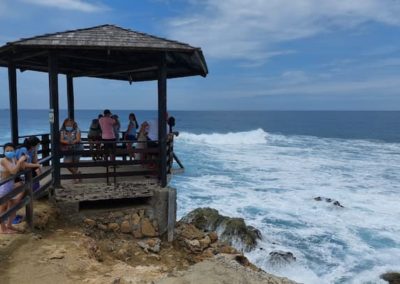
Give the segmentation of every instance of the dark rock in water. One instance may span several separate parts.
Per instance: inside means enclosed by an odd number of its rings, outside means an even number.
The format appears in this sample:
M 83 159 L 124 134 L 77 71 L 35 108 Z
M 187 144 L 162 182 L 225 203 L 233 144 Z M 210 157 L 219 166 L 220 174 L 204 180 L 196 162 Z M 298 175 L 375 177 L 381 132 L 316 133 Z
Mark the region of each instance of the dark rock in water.
M 390 284 L 400 284 L 400 273 L 396 272 L 389 272 L 381 275 L 380 278 L 386 281 Z
M 336 202 L 333 202 L 333 205 L 340 207 L 344 208 L 343 207 L 345 206 L 342 206 L 338 201 L 334 201 Z
M 272 266 L 275 267 L 282 267 L 292 263 L 296 261 L 296 257 L 291 252 L 287 252 L 278 250 L 279 251 L 272 251 L 269 255 L 268 263 Z
M 198 208 L 190 212 L 185 216 L 183 217 L 181 221 L 186 222 L 192 224 L 199 229 L 205 231 L 215 231 L 215 230 L 222 221 L 223 218 L 216 209 L 208 208 Z
M 183 217 L 181 221 L 192 224 L 200 230 L 209 231 L 217 231 L 219 234 L 219 238 L 221 241 L 225 241 L 231 245 L 238 241 L 244 245 L 244 249 L 247 251 L 254 249 L 257 244 L 257 240 L 262 238 L 261 232 L 257 229 L 251 226 L 247 226 L 242 218 L 232 218 L 221 215 L 217 210 L 210 208 L 198 208 Z
M 345 207 L 340 203 L 340 202 L 336 200 L 336 201 L 330 198 L 322 197 L 319 196 L 314 198 L 315 201 L 321 201 L 323 200 L 327 202 L 327 203 L 331 203 L 336 206 L 343 208 Z

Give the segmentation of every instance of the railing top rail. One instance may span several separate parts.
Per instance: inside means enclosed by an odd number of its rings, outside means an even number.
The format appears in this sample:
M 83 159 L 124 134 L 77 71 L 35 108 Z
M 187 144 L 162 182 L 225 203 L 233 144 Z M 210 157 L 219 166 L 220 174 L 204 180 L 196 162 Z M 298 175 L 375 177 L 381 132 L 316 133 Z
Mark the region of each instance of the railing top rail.
M 37 134 L 33 134 L 21 135 L 17 137 L 19 138 L 27 138 L 33 136 L 39 136 L 50 135 L 50 133 L 41 133 Z

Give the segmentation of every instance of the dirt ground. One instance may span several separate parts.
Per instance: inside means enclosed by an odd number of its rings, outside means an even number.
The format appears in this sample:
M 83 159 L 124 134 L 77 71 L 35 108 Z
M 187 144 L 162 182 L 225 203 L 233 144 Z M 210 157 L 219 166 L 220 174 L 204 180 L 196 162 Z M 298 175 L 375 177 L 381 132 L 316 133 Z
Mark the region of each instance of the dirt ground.
M 14 284 L 95 283 L 158 283 L 162 284 L 177 283 L 288 283 L 292 282 L 244 267 L 232 260 L 232 256 L 219 256 L 194 265 L 193 257 L 177 243 L 161 242 L 161 250 L 156 253 L 144 251 L 138 244 L 138 240 L 134 239 L 132 235 L 116 234 L 98 235 L 84 227 L 68 224 L 58 217 L 59 213 L 57 209 L 49 205 L 45 200 L 35 206 L 35 212 L 36 228 L 33 233 L 28 232 L 16 235 L 0 235 L 0 284 Z M 25 224 L 21 223 L 19 227 L 24 230 Z

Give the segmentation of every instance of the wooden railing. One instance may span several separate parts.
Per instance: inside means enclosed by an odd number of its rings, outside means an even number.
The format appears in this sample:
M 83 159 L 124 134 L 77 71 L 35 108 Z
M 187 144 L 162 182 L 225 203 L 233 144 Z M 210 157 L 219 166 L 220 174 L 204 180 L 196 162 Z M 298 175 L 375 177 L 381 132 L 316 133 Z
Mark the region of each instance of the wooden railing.
M 98 169 L 90 172 L 76 174 L 64 173 L 60 175 L 61 180 L 78 179 L 94 179 L 105 178 L 108 184 L 111 180 L 115 183 L 119 177 L 147 176 L 158 177 L 160 160 L 158 147 L 151 148 L 147 147 L 143 149 L 133 148 L 129 149 L 125 146 L 129 143 L 132 144 L 132 141 L 128 141 L 122 140 L 114 142 L 98 141 L 89 141 L 85 136 L 86 131 L 84 133 L 80 144 L 83 145 L 83 150 L 59 150 L 59 157 L 68 156 L 81 156 L 80 162 L 73 163 L 60 162 L 60 169 L 65 168 L 93 168 Z M 167 149 L 166 153 L 167 165 L 167 174 L 182 172 L 184 169 L 183 165 L 174 153 L 174 137 L 178 133 L 170 133 L 167 137 Z M 20 142 L 25 138 L 33 136 L 40 137 L 41 143 L 41 148 L 38 152 L 41 162 L 45 166 L 51 166 L 51 161 L 50 134 L 46 133 L 43 134 L 19 136 Z M 130 158 L 135 156 L 136 153 L 147 157 L 139 160 Z M 172 169 L 174 159 L 180 167 L 179 171 Z M 94 156 L 103 157 L 103 159 L 95 161 L 91 159 Z M 107 144 L 111 144 L 112 148 L 108 150 L 103 147 Z M 33 182 L 37 182 L 38 177 L 34 177 Z M 147 142 L 135 142 L 137 145 L 141 143 L 149 143 Z M 45 172 L 47 175 L 51 173 L 47 170 Z M 99 171 L 102 167 L 105 171 Z M 113 155 L 115 159 L 110 159 Z
M 50 186 L 53 184 L 51 179 L 44 184 L 40 184 L 41 180 L 42 181 L 53 172 L 53 169 L 50 167 L 41 172 L 37 177 L 32 177 L 32 173 L 33 169 L 27 169 L 20 172 L 5 179 L 0 181 L 0 186 L 8 182 L 13 181 L 17 178 L 19 178 L 23 181 L 22 184 L 13 189 L 13 190 L 4 196 L 0 197 L 0 204 L 2 205 L 8 202 L 20 193 L 24 193 L 24 195 L 20 201 L 12 206 L 13 207 L 7 209 L 4 213 L 0 215 L 0 222 L 6 222 L 8 218 L 22 208 L 25 207 L 25 215 L 26 221 L 31 229 L 33 229 L 33 207 L 34 205 L 33 200 L 38 198 L 44 195 L 49 193 Z M 53 157 L 49 156 L 39 161 L 41 165 L 48 163 Z M 39 187 L 34 190 L 34 186 L 39 182 Z
M 72 162 L 71 163 L 61 162 L 60 165 L 61 168 L 92 168 L 92 170 L 96 168 L 104 168 L 104 171 L 99 172 L 95 172 L 75 174 L 61 174 L 61 179 L 91 179 L 106 178 L 108 184 L 111 177 L 116 184 L 116 177 L 148 176 L 158 176 L 159 160 L 158 158 L 159 152 L 158 148 L 134 149 L 136 148 L 128 149 L 126 147 L 120 146 L 128 143 L 132 143 L 132 141 L 120 141 L 116 142 L 112 141 L 99 141 L 95 142 L 81 142 L 80 145 L 83 145 L 83 150 L 68 150 L 60 151 L 60 156 L 81 156 L 80 161 L 76 163 Z M 129 157 L 135 157 L 135 154 L 143 155 L 147 158 L 138 160 Z M 135 166 L 140 165 L 144 167 L 134 169 L 123 167 L 124 166 Z M 94 157 L 101 157 L 101 159 L 96 161 L 88 159 Z M 112 145 L 112 149 L 104 149 L 104 145 Z M 151 166 L 151 168 L 145 166 Z
M 119 141 L 88 141 L 84 137 L 82 140 L 83 150 L 68 150 L 60 151 L 60 157 L 64 156 L 81 156 L 80 161 L 76 163 L 72 162 L 71 163 L 61 162 L 60 165 L 61 168 L 92 168 L 92 172 L 81 173 L 77 174 L 67 173 L 61 174 L 61 179 L 102 179 L 106 178 L 108 184 L 112 178 L 115 184 L 118 178 L 122 177 L 147 176 L 158 177 L 160 160 L 158 147 L 147 147 L 129 148 L 125 146 L 129 143 L 132 144 L 132 141 L 121 140 Z M 173 136 L 171 133 L 167 140 L 167 173 L 171 173 L 173 158 Z M 93 157 L 102 157 L 102 160 L 89 160 Z M 94 168 L 104 168 L 99 172 L 93 171 Z M 139 145 L 142 143 L 148 144 L 148 141 L 144 142 L 136 142 L 134 144 Z M 139 154 L 145 158 L 139 159 L 134 159 Z M 108 149 L 104 149 L 106 145 L 113 145 Z M 156 144 L 159 141 L 151 141 Z M 73 148 L 82 148 L 76 146 Z

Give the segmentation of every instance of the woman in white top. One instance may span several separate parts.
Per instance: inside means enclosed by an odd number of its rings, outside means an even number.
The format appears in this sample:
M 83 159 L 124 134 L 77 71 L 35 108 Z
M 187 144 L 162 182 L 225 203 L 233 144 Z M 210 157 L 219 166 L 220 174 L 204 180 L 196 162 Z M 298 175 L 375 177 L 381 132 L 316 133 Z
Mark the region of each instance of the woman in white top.
M 15 147 L 12 143 L 8 143 L 4 145 L 4 153 L 5 157 L 0 160 L 0 181 L 5 180 L 15 174 L 16 174 L 25 167 L 25 161 L 27 160 L 27 156 L 23 155 L 16 161 Z M 9 218 L 6 224 L 2 223 L 0 225 L 1 228 L 0 233 L 3 234 L 10 234 L 18 232 L 12 225 L 12 221 L 14 220 L 16 214 L 12 214 Z M 11 192 L 14 188 L 20 185 L 18 182 L 16 185 L 13 178 L 12 180 L 8 181 L 0 186 L 0 197 L 4 196 Z M 16 196 L 11 200 L 6 203 L 0 205 L 0 215 L 4 213 L 7 209 L 13 206 L 23 195 L 22 193 Z

